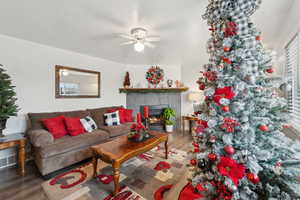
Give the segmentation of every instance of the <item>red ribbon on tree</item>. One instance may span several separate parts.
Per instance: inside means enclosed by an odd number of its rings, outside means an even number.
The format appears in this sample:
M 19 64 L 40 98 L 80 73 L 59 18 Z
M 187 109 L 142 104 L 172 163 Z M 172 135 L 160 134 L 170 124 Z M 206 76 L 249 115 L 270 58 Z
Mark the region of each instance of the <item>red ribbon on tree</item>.
M 227 87 L 221 88 L 216 88 L 215 92 L 213 96 L 213 99 L 216 104 L 221 105 L 220 102 L 221 98 L 224 98 L 230 100 L 234 98 L 235 94 L 232 90 L 232 87 L 228 86 Z

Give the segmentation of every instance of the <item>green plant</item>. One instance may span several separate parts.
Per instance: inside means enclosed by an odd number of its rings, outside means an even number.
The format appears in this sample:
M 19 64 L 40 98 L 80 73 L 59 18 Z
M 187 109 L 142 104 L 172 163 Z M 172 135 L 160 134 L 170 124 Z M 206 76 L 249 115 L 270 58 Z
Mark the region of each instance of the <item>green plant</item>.
M 173 125 L 175 124 L 175 120 L 171 118 L 175 118 L 176 116 L 176 111 L 174 109 L 170 108 L 166 108 L 163 110 L 162 117 L 163 118 L 166 125 Z
M 173 120 L 165 120 L 165 125 L 175 125 L 175 121 Z

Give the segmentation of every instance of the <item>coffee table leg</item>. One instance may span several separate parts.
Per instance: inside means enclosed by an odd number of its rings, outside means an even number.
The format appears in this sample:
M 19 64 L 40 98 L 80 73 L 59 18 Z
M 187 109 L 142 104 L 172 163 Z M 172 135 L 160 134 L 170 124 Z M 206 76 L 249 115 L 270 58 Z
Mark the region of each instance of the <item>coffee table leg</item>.
M 120 188 L 119 181 L 120 173 L 119 168 L 120 170 L 120 164 L 115 162 L 113 164 L 113 169 L 114 183 L 115 187 L 114 192 L 113 191 L 114 196 L 119 192 Z
M 166 140 L 165 143 L 165 159 L 168 159 L 168 140 Z
M 97 177 L 97 173 L 98 159 L 98 155 L 97 157 L 96 153 L 94 153 L 93 160 L 94 175 L 94 179 L 95 178 Z

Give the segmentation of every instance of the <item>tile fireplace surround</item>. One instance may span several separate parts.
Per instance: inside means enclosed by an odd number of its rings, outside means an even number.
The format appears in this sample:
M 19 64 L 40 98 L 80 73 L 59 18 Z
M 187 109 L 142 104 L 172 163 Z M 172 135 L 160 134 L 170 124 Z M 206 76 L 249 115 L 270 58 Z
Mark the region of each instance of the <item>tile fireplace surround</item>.
M 140 112 L 140 106 L 144 106 L 145 105 L 149 106 L 156 105 L 154 106 L 161 105 L 167 105 L 171 108 L 175 109 L 177 114 L 176 118 L 177 120 L 176 126 L 175 128 L 179 129 L 180 127 L 181 106 L 181 93 L 179 92 L 168 92 L 164 93 L 146 92 L 131 92 L 126 94 L 126 96 L 127 108 L 132 109 L 133 109 L 134 113 Z

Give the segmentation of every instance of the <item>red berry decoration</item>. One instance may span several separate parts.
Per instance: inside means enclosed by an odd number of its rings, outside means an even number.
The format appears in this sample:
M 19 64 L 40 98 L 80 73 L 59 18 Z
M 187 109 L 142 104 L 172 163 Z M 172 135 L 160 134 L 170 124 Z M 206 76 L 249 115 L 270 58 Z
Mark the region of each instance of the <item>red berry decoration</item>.
M 190 164 L 194 166 L 198 163 L 197 162 L 195 159 L 191 159 L 193 160 L 190 160 Z
M 229 111 L 229 106 L 223 106 L 222 109 L 222 111 L 227 112 Z
M 228 155 L 233 155 L 235 153 L 235 149 L 231 146 L 226 146 L 225 145 L 224 150 Z
M 273 73 L 274 71 L 274 69 L 273 68 L 270 68 L 265 70 L 267 73 Z
M 229 47 L 225 47 L 223 48 L 224 52 L 229 52 L 230 50 L 230 48 Z
M 206 86 L 204 83 L 200 83 L 199 85 L 199 89 L 202 90 L 204 90 Z
M 261 131 L 266 132 L 269 130 L 268 126 L 264 125 L 260 125 L 259 128 Z
M 261 36 L 257 35 L 259 36 L 256 36 L 256 40 L 259 41 L 261 40 Z
M 209 153 L 208 155 L 208 159 L 211 161 L 215 161 L 217 159 L 217 155 L 213 153 Z
M 255 174 L 250 172 L 250 173 L 247 174 L 247 176 L 248 180 L 255 184 L 256 184 L 260 182 L 260 178 Z

